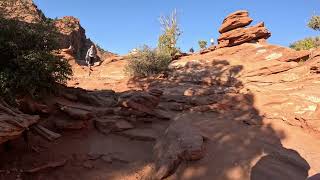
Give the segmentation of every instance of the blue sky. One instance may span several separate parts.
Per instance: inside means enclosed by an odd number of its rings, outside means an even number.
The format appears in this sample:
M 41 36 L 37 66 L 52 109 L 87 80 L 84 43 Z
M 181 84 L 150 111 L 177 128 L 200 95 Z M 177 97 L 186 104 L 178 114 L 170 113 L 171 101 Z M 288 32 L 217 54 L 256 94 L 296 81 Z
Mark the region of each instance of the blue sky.
M 38 7 L 43 10 L 47 17 L 55 18 L 70 15 L 74 16 L 80 19 L 82 25 L 86 30 L 87 36 L 107 50 L 120 54 L 125 54 L 133 48 L 146 44 L 156 48 L 158 37 L 161 33 L 160 25 L 158 20 L 160 16 L 169 14 L 172 10 L 177 9 L 180 27 L 183 32 L 180 38 L 178 46 L 185 51 L 193 47 L 198 50 L 198 40 L 205 40 L 209 41 L 211 37 L 215 39 L 219 36 L 218 30 L 224 17 L 231 12 L 241 9 L 249 10 L 251 16 L 254 20 L 253 24 L 264 20 L 266 27 L 273 33 L 269 41 L 271 43 L 287 46 L 294 41 L 306 37 L 319 35 L 320 33 L 312 30 L 306 27 L 307 22 L 310 17 L 315 14 L 320 14 L 320 0 L 271 0 L 267 1 L 255 0 L 150 0 L 50 0 L 34 0 Z

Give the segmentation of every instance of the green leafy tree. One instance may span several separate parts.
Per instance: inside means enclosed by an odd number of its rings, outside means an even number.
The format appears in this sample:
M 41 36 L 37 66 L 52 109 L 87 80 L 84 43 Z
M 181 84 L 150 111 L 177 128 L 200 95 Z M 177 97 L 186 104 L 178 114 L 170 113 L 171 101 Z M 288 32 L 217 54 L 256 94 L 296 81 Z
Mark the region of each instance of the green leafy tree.
M 320 16 L 312 16 L 308 23 L 308 27 L 310 27 L 312 29 L 319 31 L 320 29 Z
M 290 48 L 292 48 L 296 50 L 308 50 L 313 48 L 317 48 L 320 47 L 320 37 L 310 37 L 295 42 L 291 44 L 290 43 Z M 308 23 L 308 27 L 314 30 L 319 31 L 320 29 L 320 16 L 316 16 L 316 15 L 311 17 Z
M 207 41 L 203 40 L 199 40 L 198 42 L 199 46 L 201 49 L 205 49 L 207 45 Z
M 4 97 L 8 100 L 12 102 L 16 96 L 23 95 L 29 95 L 33 97 L 38 97 L 54 90 L 58 84 L 65 84 L 72 72 L 70 65 L 65 61 L 54 55 L 53 51 L 58 49 L 58 45 L 57 38 L 58 34 L 52 24 L 47 22 L 39 23 L 27 23 L 16 20 L 5 19 L 0 17 L 0 96 Z
M 160 35 L 158 42 L 158 48 L 159 50 L 172 56 L 172 57 L 177 53 L 179 52 L 179 49 L 176 47 L 178 39 L 181 34 L 181 32 L 178 26 L 177 15 L 177 13 L 175 9 L 170 16 L 161 16 L 160 18 L 160 22 L 163 32 L 164 33 Z

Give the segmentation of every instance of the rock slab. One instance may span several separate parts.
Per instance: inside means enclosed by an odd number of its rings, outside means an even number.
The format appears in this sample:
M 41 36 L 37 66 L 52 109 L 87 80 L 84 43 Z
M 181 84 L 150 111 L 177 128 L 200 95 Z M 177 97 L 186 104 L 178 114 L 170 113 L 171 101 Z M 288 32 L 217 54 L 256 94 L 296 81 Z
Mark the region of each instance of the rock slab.
M 219 30 L 220 33 L 225 33 L 225 32 L 249 25 L 253 20 L 253 19 L 249 17 L 249 15 L 248 11 L 244 10 L 240 10 L 228 15 L 224 20 Z
M 270 37 L 272 35 L 271 34 L 265 27 L 263 22 L 261 22 L 256 25 L 251 27 L 245 28 L 240 28 L 221 34 L 218 40 L 219 45 L 217 46 L 220 48 L 225 47 L 229 47 L 239 45 L 248 42 L 257 41 L 261 39 L 266 39 Z
M 163 136 L 158 139 L 154 147 L 155 169 L 155 179 L 163 179 L 173 174 L 183 160 L 189 161 L 198 160 L 204 157 L 205 153 L 204 148 L 204 139 L 200 131 L 189 123 L 183 120 L 176 120 L 170 125 L 163 135 Z

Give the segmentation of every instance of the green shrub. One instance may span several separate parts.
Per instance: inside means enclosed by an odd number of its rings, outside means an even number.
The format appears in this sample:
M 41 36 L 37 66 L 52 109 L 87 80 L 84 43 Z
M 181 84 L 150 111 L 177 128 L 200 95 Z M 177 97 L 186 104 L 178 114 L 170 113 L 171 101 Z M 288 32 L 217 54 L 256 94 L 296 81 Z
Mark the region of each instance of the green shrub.
M 126 72 L 130 74 L 132 76 L 141 77 L 145 77 L 150 75 L 157 74 L 163 72 L 167 70 L 169 65 L 172 60 L 171 56 L 165 52 L 161 51 L 157 49 L 152 49 L 147 46 L 145 46 L 142 48 L 137 50 L 136 53 L 129 55 L 129 60 L 128 64 L 126 68 Z
M 320 30 L 320 16 L 312 16 L 308 23 L 308 27 L 310 27 L 312 29 L 316 30 Z
M 179 50 L 176 46 L 178 39 L 181 34 L 181 32 L 178 26 L 176 9 L 170 16 L 161 16 L 160 19 L 160 23 L 162 27 L 163 32 L 164 33 L 160 35 L 158 42 L 158 49 L 162 52 L 169 54 L 173 57 L 179 52 Z
M 207 41 L 203 40 L 199 40 L 198 42 L 199 46 L 201 49 L 205 49 L 207 45 Z
M 308 37 L 310 38 L 306 38 L 302 40 L 297 41 L 290 45 L 290 48 L 292 48 L 296 50 L 308 50 L 314 48 L 320 47 L 320 37 L 316 37 L 314 38 Z
M 70 75 L 72 75 L 72 71 L 70 65 L 65 61 L 53 55 L 53 50 L 57 49 L 58 45 L 57 41 L 57 33 L 51 23 L 28 23 L 0 18 L 0 92 L 0 96 L 7 98 L 13 99 L 17 96 L 22 95 L 30 95 L 33 97 L 40 97 L 40 96 L 53 91 L 58 83 L 66 83 Z

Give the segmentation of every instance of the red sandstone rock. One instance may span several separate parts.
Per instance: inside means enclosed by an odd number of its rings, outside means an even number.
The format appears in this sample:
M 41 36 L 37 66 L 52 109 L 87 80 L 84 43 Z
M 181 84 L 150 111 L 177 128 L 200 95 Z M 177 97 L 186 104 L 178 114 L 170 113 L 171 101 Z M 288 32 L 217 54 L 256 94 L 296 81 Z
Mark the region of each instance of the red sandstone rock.
M 231 30 L 247 26 L 248 25 L 254 20 L 250 18 L 249 15 L 248 11 L 242 10 L 240 10 L 228 15 L 224 20 L 222 25 L 221 26 L 219 30 L 220 33 L 224 33 Z
M 271 34 L 265 27 L 263 22 L 261 22 L 256 25 L 251 27 L 245 28 L 240 28 L 221 34 L 218 40 L 219 45 L 218 46 L 219 48 L 226 47 L 234 46 L 242 44 L 248 42 L 257 41 L 260 39 L 266 39 L 270 37 L 272 35 Z
M 165 132 L 163 136 L 158 139 L 156 145 L 154 146 L 155 164 L 156 164 L 155 171 L 155 179 L 163 179 L 169 176 L 174 173 L 177 168 L 182 160 L 190 161 L 199 160 L 203 158 L 205 154 L 204 143 L 204 139 L 201 132 L 197 128 L 193 127 L 190 123 L 184 120 L 177 120 L 172 123 Z
M 119 132 L 130 129 L 134 128 L 134 126 L 130 123 L 122 118 L 118 116 L 108 116 L 104 117 L 98 118 L 95 120 L 95 125 L 97 129 L 101 132 L 105 134 L 108 134 L 114 132 Z
M 282 54 L 284 55 L 280 58 L 276 60 L 278 60 L 284 62 L 289 62 L 293 61 L 296 62 L 305 61 L 309 58 L 310 54 L 310 51 L 307 50 L 297 51 L 292 50 L 291 52 L 286 52 Z
M 6 1 L 2 1 L 4 0 L 0 1 L 0 11 L 4 12 L 3 14 L 5 18 L 12 18 L 29 23 L 35 23 L 43 21 L 45 18 L 45 17 L 41 10 L 39 10 L 37 6 L 34 4 L 32 0 L 24 0 Z
M 154 90 L 150 92 L 151 94 L 145 92 L 141 92 L 137 91 L 122 95 L 119 100 L 119 105 L 126 108 L 131 108 L 138 111 L 150 114 L 153 114 L 153 111 L 157 106 L 159 102 L 159 96 L 161 96 L 161 93 L 155 90 Z M 150 95 L 152 94 L 156 94 L 158 96 Z

